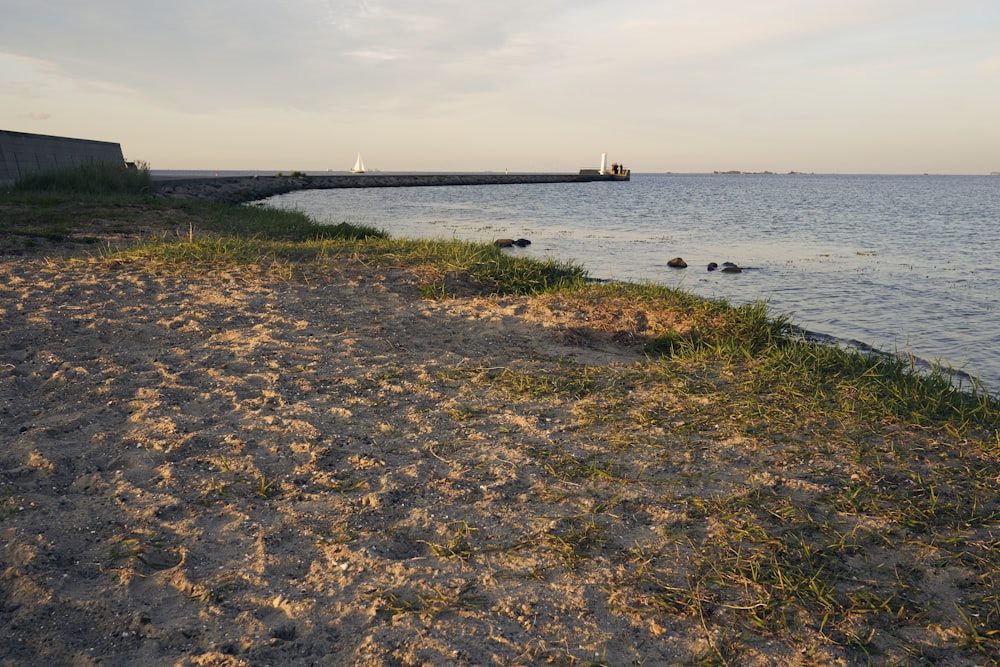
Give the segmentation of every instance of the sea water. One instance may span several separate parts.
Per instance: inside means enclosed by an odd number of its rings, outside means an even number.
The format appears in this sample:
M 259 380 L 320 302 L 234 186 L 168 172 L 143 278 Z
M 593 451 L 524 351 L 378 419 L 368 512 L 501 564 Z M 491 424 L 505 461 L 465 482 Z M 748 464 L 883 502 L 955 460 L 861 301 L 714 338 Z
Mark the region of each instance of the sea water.
M 301 191 L 268 199 L 269 205 L 302 211 L 319 222 L 369 224 L 398 237 L 459 239 L 489 242 L 498 238 L 527 238 L 532 245 L 508 252 L 536 258 L 553 258 L 582 265 L 591 277 L 668 284 L 700 296 L 725 299 L 734 305 L 766 300 L 770 314 L 788 316 L 792 323 L 813 333 L 839 341 L 904 354 L 976 377 L 994 393 L 1000 386 L 1000 176 L 920 176 L 768 174 L 633 174 L 630 182 L 351 189 Z M 745 268 L 740 274 L 707 271 L 708 264 L 728 261 Z M 689 265 L 685 270 L 667 267 L 672 257 L 682 257 Z

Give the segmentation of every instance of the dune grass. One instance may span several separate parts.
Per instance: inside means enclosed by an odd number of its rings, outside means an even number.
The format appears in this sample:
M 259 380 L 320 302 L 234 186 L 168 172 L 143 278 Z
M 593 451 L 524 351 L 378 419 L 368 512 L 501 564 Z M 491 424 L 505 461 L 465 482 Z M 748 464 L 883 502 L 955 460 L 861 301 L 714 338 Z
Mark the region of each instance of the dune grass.
M 95 163 L 80 166 L 41 171 L 21 177 L 14 185 L 14 189 L 23 193 L 72 193 L 76 195 L 107 196 L 148 194 L 151 190 L 151 180 L 148 165 L 139 164 L 132 170 L 124 165 Z

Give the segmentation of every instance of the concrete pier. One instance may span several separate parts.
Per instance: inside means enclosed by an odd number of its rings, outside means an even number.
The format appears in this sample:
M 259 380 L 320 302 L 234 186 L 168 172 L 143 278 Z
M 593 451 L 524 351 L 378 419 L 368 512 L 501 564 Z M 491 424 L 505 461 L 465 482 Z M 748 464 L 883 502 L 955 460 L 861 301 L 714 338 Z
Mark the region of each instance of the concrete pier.
M 77 167 L 89 164 L 114 164 L 124 166 L 124 159 L 120 144 L 116 143 L 0 130 L 0 186 L 9 186 L 25 175 L 46 170 Z
M 590 173 L 568 174 L 538 173 L 508 174 L 479 173 L 457 174 L 388 174 L 368 173 L 361 175 L 342 174 L 293 176 L 250 176 L 180 179 L 166 178 L 154 178 L 154 189 L 157 195 L 166 197 L 199 198 L 236 203 L 252 201 L 297 190 L 318 189 L 389 187 L 416 187 L 472 185 L 562 183 L 630 180 L 627 173 L 618 175 Z

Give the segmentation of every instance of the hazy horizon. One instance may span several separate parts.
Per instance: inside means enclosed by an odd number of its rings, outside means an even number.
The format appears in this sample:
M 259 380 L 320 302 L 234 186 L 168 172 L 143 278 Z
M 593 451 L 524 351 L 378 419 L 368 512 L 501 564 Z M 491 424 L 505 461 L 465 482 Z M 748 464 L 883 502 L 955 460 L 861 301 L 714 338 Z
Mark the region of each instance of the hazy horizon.
M 594 0 L 521 0 L 489 5 L 447 0 L 288 0 L 282 3 L 226 0 L 158 3 L 2 0 L 5 19 L 0 26 L 0 129 L 118 142 L 127 157 L 160 170 L 343 171 L 361 151 L 368 169 L 387 171 L 473 171 L 562 172 L 597 166 L 602 152 L 640 173 L 789 172 L 844 174 L 987 174 L 1000 170 L 1000 53 L 994 44 L 1000 31 L 1000 4 L 986 0 L 846 0 L 835 5 L 811 0 L 631 0 L 617 4 Z
M 709 171 L 631 171 L 632 176 L 653 175 L 697 176 L 712 175 L 764 175 L 829 176 L 951 176 L 960 177 L 983 176 L 999 176 L 1000 172 L 968 173 L 902 172 L 806 172 L 797 170 L 785 171 L 766 170 L 756 171 L 718 169 Z M 281 174 L 288 175 L 292 170 L 283 169 L 219 168 L 163 168 L 149 167 L 151 173 L 166 172 L 216 173 L 222 176 L 248 174 L 264 176 Z M 504 173 L 503 170 L 490 169 L 436 170 L 402 168 L 390 170 L 369 169 L 366 173 L 403 174 L 461 174 Z M 336 174 L 351 174 L 348 169 L 334 169 L 296 170 L 311 175 Z M 521 173 L 575 173 L 577 169 L 567 167 L 547 171 L 529 170 L 509 170 L 510 174 Z M 597 168 L 592 165 L 584 165 L 580 168 Z

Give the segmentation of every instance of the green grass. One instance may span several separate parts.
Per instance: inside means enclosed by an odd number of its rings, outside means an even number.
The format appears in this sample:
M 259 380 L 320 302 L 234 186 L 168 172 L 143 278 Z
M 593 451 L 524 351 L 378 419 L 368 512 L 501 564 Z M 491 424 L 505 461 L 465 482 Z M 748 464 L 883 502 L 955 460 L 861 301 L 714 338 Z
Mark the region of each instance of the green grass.
M 71 193 L 77 195 L 96 195 L 101 196 L 125 194 L 137 195 L 149 193 L 151 189 L 151 178 L 147 165 L 141 165 L 136 169 L 126 169 L 124 165 L 91 164 L 77 167 L 49 170 L 30 174 L 19 179 L 14 185 L 14 190 L 24 192 Z
M 281 210 L 251 205 L 237 206 L 221 203 L 200 201 L 196 202 L 184 202 L 185 209 L 197 215 L 199 231 L 210 232 L 215 235 L 264 244 L 271 242 L 312 242 L 328 240 L 387 238 L 385 232 L 369 226 L 360 226 L 343 223 L 334 225 L 316 223 L 301 212 Z
M 382 266 L 425 267 L 431 277 L 423 287 L 425 295 L 443 297 L 467 290 L 469 281 L 476 292 L 503 294 L 529 294 L 584 284 L 587 272 L 575 265 L 553 261 L 533 261 L 508 255 L 492 245 L 453 241 L 393 239 L 375 227 L 347 224 L 319 224 L 301 213 L 251 205 L 237 206 L 217 202 L 156 199 L 150 195 L 148 170 L 130 171 L 105 166 L 41 173 L 24 179 L 0 198 L 11 206 L 0 211 L 0 234 L 55 241 L 88 239 L 94 245 L 100 237 L 138 219 L 146 240 L 128 247 L 110 246 L 104 256 L 110 261 L 125 262 L 148 260 L 179 268 L 189 264 L 227 264 L 275 267 L 352 258 Z

